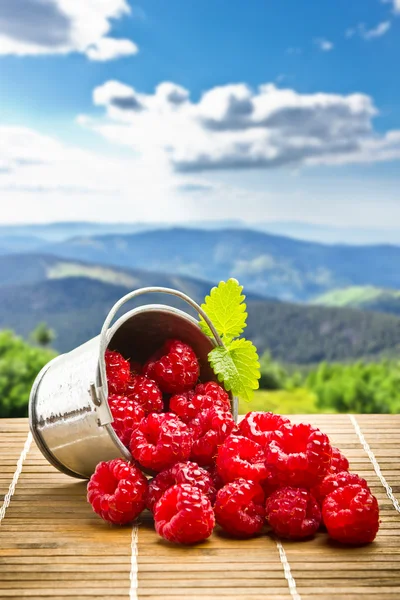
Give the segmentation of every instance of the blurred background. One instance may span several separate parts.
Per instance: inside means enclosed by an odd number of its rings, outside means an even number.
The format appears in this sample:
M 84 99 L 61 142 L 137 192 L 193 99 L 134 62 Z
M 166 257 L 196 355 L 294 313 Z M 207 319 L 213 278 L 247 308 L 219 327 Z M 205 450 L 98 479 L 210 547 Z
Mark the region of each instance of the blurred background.
M 256 0 L 204 0 L 200 2 L 152 0 L 9 0 L 0 3 L 0 417 L 26 416 L 29 389 L 38 371 L 52 356 L 69 350 L 97 335 L 112 304 L 129 290 L 146 285 L 174 286 L 201 302 L 213 285 L 232 276 L 239 279 L 247 296 L 249 321 L 245 334 L 258 346 L 262 369 L 261 388 L 250 405 L 242 403 L 241 411 L 260 409 L 285 413 L 330 412 L 400 413 L 400 81 L 397 72 L 400 54 L 400 1 Z

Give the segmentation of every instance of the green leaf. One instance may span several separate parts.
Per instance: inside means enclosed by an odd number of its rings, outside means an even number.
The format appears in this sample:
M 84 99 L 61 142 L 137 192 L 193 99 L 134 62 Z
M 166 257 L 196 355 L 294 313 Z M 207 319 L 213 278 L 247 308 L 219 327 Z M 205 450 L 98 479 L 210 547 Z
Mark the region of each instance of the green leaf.
M 243 287 L 239 284 L 237 280 L 232 278 L 225 282 L 222 281 L 217 287 L 212 288 L 210 295 L 206 297 L 205 302 L 202 307 L 212 322 L 220 336 L 228 342 L 234 338 L 240 336 L 246 326 L 247 313 L 246 310 L 245 297 L 242 293 Z M 202 317 L 199 322 L 202 331 L 212 339 L 213 335 Z
M 258 381 L 260 377 L 260 366 L 256 348 L 252 342 L 244 339 L 238 339 L 231 342 L 228 347 L 216 347 L 208 355 L 209 361 L 214 372 L 217 376 L 219 381 L 224 383 L 225 389 L 246 401 L 250 401 L 253 396 L 254 390 L 258 389 L 259 385 Z

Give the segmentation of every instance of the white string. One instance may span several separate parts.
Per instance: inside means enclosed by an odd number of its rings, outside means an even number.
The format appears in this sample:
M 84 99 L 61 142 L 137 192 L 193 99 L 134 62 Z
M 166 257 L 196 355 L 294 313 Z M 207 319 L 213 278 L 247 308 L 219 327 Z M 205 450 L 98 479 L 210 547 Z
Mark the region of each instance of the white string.
M 374 454 L 371 449 L 369 445 L 365 439 L 363 434 L 354 415 L 349 415 L 350 420 L 357 434 L 359 439 L 373 466 L 376 474 L 385 490 L 388 497 L 392 503 L 396 511 L 400 513 L 400 505 L 398 501 L 395 497 L 392 490 L 382 473 Z
M 23 467 L 23 464 L 29 451 L 33 439 L 31 432 L 29 432 L 22 451 L 18 461 L 16 469 L 8 491 L 5 496 L 3 503 L 0 509 L 0 526 L 4 518 L 6 511 L 10 504 L 12 497 L 14 494 L 17 483 Z
M 287 556 L 282 544 L 279 540 L 275 540 L 278 550 L 282 566 L 284 571 L 284 575 L 287 581 L 292 600 L 301 600 L 301 597 L 297 590 L 296 583 L 291 571 L 290 565 L 288 561 Z
M 130 600 L 137 600 L 138 580 L 138 565 L 137 561 L 138 551 L 138 527 L 136 523 L 132 527 L 131 546 L 131 558 L 130 581 Z

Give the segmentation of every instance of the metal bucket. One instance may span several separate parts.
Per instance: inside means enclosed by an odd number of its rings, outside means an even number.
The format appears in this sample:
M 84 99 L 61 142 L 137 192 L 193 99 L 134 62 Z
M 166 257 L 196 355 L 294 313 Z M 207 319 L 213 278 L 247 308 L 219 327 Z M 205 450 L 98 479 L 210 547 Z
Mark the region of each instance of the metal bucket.
M 108 347 L 142 363 L 169 338 L 176 338 L 190 344 L 198 357 L 200 365 L 200 381 L 217 380 L 208 363 L 208 353 L 214 346 L 223 344 L 211 321 L 198 304 L 188 296 L 176 290 L 159 287 L 150 287 L 136 290 L 126 295 L 115 304 L 107 316 L 99 336 L 73 350 L 50 361 L 38 375 L 32 387 L 29 404 L 30 427 L 37 445 L 49 462 L 62 472 L 75 477 L 85 479 L 91 476 L 99 462 L 121 457 L 132 460 L 132 456 L 116 435 L 111 424 L 113 420 L 108 403 L 108 395 L 105 360 L 105 352 Z M 146 293 L 164 293 L 175 296 L 185 301 L 203 317 L 213 334 L 213 341 L 201 331 L 196 320 L 186 313 L 166 305 L 146 305 L 132 310 L 124 315 L 109 329 L 110 325 L 119 309 L 128 301 Z M 237 419 L 237 399 L 231 396 L 232 414 Z

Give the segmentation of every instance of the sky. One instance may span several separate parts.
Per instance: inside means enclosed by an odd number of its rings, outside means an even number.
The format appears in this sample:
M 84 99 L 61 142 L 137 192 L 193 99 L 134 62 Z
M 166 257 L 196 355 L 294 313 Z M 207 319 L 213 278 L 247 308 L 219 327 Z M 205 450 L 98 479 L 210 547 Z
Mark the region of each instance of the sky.
M 390 228 L 400 224 L 400 79 L 398 72 L 400 52 L 400 0 L 203 0 L 199 2 L 184 0 L 84 0 L 0 0 L 0 223 L 20 223 L 70 220 L 183 222 L 187 220 L 240 219 L 251 222 L 285 220 L 345 226 Z

